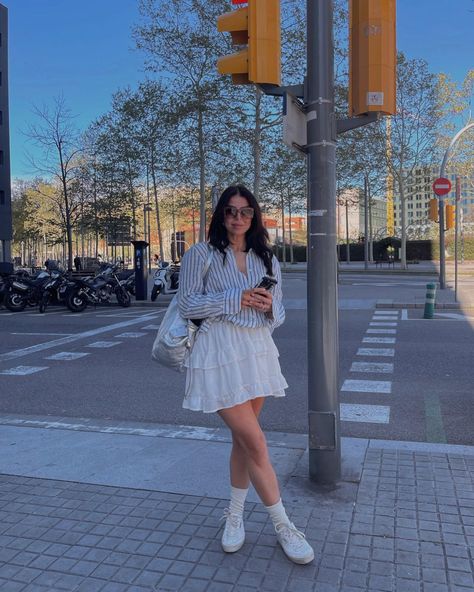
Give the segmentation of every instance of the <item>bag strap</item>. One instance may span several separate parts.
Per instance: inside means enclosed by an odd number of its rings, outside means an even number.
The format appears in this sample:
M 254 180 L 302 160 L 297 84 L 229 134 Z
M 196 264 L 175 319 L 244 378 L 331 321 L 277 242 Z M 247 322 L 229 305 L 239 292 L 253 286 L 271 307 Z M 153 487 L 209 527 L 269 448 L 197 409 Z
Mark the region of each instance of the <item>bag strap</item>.
M 213 248 L 212 246 L 208 244 L 208 255 L 202 271 L 202 277 L 203 283 L 204 283 L 208 273 L 212 261 L 213 255 Z

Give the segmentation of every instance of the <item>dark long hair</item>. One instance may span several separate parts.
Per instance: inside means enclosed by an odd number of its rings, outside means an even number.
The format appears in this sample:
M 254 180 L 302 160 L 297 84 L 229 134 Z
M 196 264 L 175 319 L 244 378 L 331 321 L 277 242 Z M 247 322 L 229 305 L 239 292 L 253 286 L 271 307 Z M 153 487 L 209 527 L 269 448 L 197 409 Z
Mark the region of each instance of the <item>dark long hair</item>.
M 252 248 L 255 252 L 264 262 L 268 275 L 273 275 L 272 264 L 272 259 L 273 253 L 269 246 L 269 236 L 267 231 L 263 224 L 261 210 L 259 205 L 253 194 L 244 185 L 234 185 L 225 189 L 221 195 L 214 212 L 210 224 L 208 236 L 210 244 L 220 251 L 223 254 L 225 263 L 226 256 L 225 249 L 229 246 L 229 241 L 226 229 L 224 225 L 224 211 L 231 198 L 238 195 L 246 199 L 251 207 L 254 209 L 254 215 L 252 219 L 250 228 L 246 233 L 246 252 Z

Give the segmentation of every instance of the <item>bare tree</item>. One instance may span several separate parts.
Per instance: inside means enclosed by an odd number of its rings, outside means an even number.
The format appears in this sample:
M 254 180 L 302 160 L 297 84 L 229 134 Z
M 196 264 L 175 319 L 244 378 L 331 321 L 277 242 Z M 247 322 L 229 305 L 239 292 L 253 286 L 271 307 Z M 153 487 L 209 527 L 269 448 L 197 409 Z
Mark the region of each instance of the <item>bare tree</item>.
M 30 155 L 29 160 L 36 173 L 42 176 L 46 175 L 57 182 L 57 203 L 64 226 L 67 239 L 67 248 L 68 269 L 72 269 L 73 250 L 72 235 L 73 216 L 75 208 L 75 197 L 73 189 L 79 151 L 77 133 L 73 123 L 73 117 L 66 105 L 64 97 L 60 96 L 55 99 L 52 107 L 45 105 L 42 108 L 35 106 L 33 111 L 39 121 L 29 127 L 26 134 L 41 150 L 41 155 L 37 157 Z

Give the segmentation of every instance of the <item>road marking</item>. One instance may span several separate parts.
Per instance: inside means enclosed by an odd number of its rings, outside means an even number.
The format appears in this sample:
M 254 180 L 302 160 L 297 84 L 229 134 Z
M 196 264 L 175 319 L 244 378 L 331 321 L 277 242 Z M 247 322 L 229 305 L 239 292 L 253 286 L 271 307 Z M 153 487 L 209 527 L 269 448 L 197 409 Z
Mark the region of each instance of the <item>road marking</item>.
M 408 320 L 408 310 L 406 309 L 402 309 L 401 318 L 402 321 Z
M 388 424 L 390 417 L 390 407 L 387 406 L 352 404 L 341 403 L 340 406 L 340 417 L 341 421 L 363 422 L 372 423 L 379 423 Z
M 359 380 L 346 379 L 342 386 L 341 391 L 348 392 L 359 392 L 389 394 L 391 393 L 392 382 L 390 381 Z
M 426 440 L 428 442 L 446 443 L 447 441 L 443 423 L 439 397 L 436 394 L 430 393 L 424 395 L 425 409 Z
M 123 333 L 115 336 L 118 338 L 136 338 L 147 335 L 147 333 L 139 332 L 125 332 Z
M 152 324 L 151 325 L 147 325 L 143 327 L 141 327 L 141 329 L 146 330 L 158 330 L 160 327 L 160 325 L 156 325 Z
M 44 370 L 48 369 L 48 367 L 44 367 L 22 366 L 18 366 L 16 367 L 7 369 L 0 372 L 1 375 L 10 375 L 21 376 L 28 375 Z
M 55 333 L 27 332 L 12 332 L 9 334 L 14 335 L 18 335 L 39 336 L 68 336 L 73 334 L 67 333 Z
M 388 310 L 376 309 L 374 312 L 374 314 L 379 315 L 387 315 L 398 316 L 398 310 Z
M 454 320 L 466 320 L 470 317 L 463 316 L 465 315 L 458 313 L 434 313 L 435 316 L 442 317 L 446 317 L 447 319 Z
M 394 322 L 373 322 L 373 321 L 369 323 L 370 326 L 391 327 L 396 327 L 398 323 Z
M 353 362 L 350 369 L 351 372 L 356 372 L 379 373 L 393 373 L 394 369 L 394 363 L 379 363 Z
M 112 342 L 106 341 L 99 341 L 86 345 L 86 347 L 99 348 L 109 348 L 118 345 L 123 342 L 117 341 Z
M 397 330 L 395 329 L 368 329 L 367 328 L 366 333 L 371 334 L 396 334 Z
M 359 348 L 356 355 L 365 356 L 377 356 L 392 357 L 396 354 L 394 348 Z
M 36 345 L 5 353 L 0 355 L 0 362 L 7 361 L 49 349 L 67 344 L 83 339 L 124 328 L 133 325 L 145 322 L 154 318 L 156 318 L 157 312 L 153 312 L 143 316 L 103 327 L 68 336 L 58 339 L 42 343 Z
M 374 321 L 392 321 L 397 320 L 399 319 L 392 316 L 388 316 L 374 315 L 372 319 Z
M 45 359 L 52 360 L 56 360 L 69 361 L 82 358 L 83 357 L 90 355 L 89 353 L 69 352 L 59 352 L 59 353 L 49 356 L 45 357 Z
M 395 344 L 396 340 L 395 338 L 387 337 L 364 337 L 362 341 L 364 343 L 374 343 L 391 344 Z

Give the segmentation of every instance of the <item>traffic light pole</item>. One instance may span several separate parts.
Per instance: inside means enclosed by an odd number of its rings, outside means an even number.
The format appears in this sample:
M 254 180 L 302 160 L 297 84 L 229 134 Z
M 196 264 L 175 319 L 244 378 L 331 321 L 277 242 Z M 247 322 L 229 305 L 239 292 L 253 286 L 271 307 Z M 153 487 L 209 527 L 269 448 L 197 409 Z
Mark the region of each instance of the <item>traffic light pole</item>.
M 333 23 L 333 0 L 307 0 L 307 66 L 308 70 L 305 93 L 305 101 L 307 120 L 308 210 L 308 378 L 309 458 L 309 478 L 319 483 L 335 484 L 340 478 L 341 466 L 339 402 L 338 393 L 338 367 L 339 363 L 338 332 L 336 222 L 336 126 L 334 110 Z

